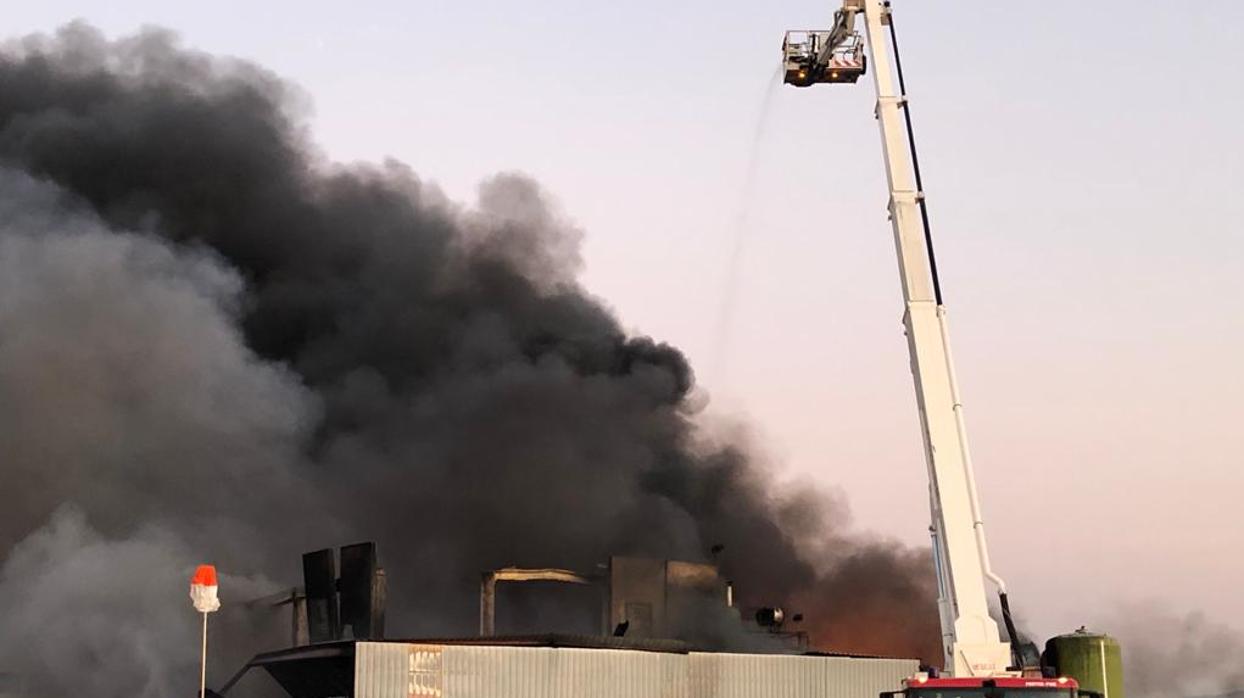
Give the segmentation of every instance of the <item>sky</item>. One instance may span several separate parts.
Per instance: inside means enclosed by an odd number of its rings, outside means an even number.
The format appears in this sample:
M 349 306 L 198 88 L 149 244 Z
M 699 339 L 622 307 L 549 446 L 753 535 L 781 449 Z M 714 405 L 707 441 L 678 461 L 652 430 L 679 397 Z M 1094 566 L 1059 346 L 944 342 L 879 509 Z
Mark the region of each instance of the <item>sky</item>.
M 176 30 L 190 47 L 252 59 L 299 85 L 311 136 L 333 160 L 402 160 L 457 199 L 471 200 L 478 181 L 501 170 L 536 176 L 585 232 L 583 282 L 613 307 L 628 328 L 679 345 L 696 368 L 709 423 L 738 425 L 784 479 L 836 490 L 851 502 L 856 527 L 917 545 L 927 541 L 926 478 L 907 358 L 871 82 L 802 90 L 773 84 L 783 31 L 827 25 L 833 4 L 800 0 L 777 3 L 544 0 L 294 2 L 3 1 L 3 35 L 48 31 L 79 17 L 116 37 L 153 24 Z M 895 0 L 896 19 L 994 566 L 1009 580 L 1013 602 L 1036 634 L 1048 635 L 1102 619 L 1118 604 L 1154 602 L 1180 612 L 1201 610 L 1244 630 L 1244 520 L 1237 501 L 1244 484 L 1244 367 L 1244 238 L 1234 224 L 1244 172 L 1244 138 L 1237 128 L 1244 102 L 1244 5 L 1226 0 L 1181 4 L 1146 2 L 937 3 Z

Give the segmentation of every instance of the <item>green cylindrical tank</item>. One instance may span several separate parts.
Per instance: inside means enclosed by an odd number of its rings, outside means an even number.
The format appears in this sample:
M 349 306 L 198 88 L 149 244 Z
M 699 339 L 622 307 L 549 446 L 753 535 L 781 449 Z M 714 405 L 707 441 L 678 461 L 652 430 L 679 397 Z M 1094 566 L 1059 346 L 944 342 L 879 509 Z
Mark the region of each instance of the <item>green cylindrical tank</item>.
M 1082 628 L 1076 632 L 1055 637 L 1047 641 L 1044 656 L 1044 663 L 1054 668 L 1058 674 L 1076 679 L 1082 690 L 1099 693 L 1105 698 L 1125 698 L 1124 690 L 1121 651 L 1118 641 L 1108 635 L 1089 632 Z

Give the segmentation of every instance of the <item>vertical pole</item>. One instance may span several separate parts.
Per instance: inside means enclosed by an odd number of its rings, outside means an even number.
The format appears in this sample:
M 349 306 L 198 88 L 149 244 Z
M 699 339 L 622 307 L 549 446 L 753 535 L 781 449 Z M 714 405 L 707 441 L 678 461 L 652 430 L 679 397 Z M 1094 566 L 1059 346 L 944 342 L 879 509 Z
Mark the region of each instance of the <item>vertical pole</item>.
M 291 611 L 291 647 L 295 647 L 299 646 L 298 639 L 299 613 L 297 595 L 297 588 L 290 589 L 290 596 L 289 600 Z
M 202 634 L 201 657 L 200 695 L 200 698 L 205 698 L 206 655 L 207 647 L 207 625 L 208 613 L 204 611 L 203 615 Z
M 492 572 L 487 572 L 482 574 L 480 600 L 480 635 L 486 637 L 493 636 L 495 632 L 495 606 L 496 574 Z

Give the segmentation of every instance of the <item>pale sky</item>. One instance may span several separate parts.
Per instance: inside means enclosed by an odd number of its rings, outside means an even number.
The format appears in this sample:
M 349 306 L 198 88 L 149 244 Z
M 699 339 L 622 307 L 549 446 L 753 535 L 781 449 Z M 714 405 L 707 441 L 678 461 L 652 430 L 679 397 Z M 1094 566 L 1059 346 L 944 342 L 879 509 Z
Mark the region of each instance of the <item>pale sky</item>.
M 402 2 L 390 0 L 174 3 L 151 0 L 3 0 L 3 35 L 45 31 L 81 16 L 115 37 L 151 23 L 173 28 L 193 47 L 255 60 L 303 87 L 312 104 L 312 135 L 335 160 L 402 159 L 457 199 L 471 199 L 477 181 L 499 170 L 524 170 L 539 179 L 586 231 L 584 283 L 614 306 L 627 327 L 674 343 L 689 354 L 716 416 L 745 421 L 784 476 L 838 488 L 851 501 L 856 526 L 918 545 L 927 541 L 926 479 L 900 317 L 900 297 L 870 82 L 806 90 L 778 88 L 764 109 L 783 31 L 828 24 L 832 2 L 499 0 Z M 1011 582 L 1013 602 L 1040 635 L 1072 629 L 1124 601 L 1161 600 L 1180 610 L 1204 610 L 1244 630 L 1244 513 L 1244 405 L 1244 239 L 1235 223 L 1244 175 L 1244 139 L 1237 127 L 1244 109 L 1244 3 L 1222 0 L 1177 4 L 1147 0 L 985 2 L 894 0 L 934 231 L 995 565 Z M 723 314 L 732 248 L 744 236 L 731 312 Z

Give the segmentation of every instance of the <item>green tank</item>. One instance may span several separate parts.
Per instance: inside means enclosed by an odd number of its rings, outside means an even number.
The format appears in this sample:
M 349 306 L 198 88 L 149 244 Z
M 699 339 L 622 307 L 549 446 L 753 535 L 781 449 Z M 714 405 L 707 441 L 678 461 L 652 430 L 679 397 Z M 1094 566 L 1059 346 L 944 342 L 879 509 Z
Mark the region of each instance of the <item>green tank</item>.
M 1076 632 L 1055 637 L 1047 641 L 1042 663 L 1053 668 L 1061 676 L 1068 676 L 1077 680 L 1082 690 L 1101 694 L 1105 698 L 1125 698 L 1123 680 L 1121 649 L 1117 640 L 1107 635 L 1089 632 L 1082 628 Z

